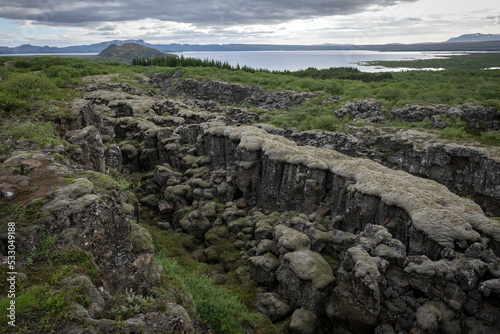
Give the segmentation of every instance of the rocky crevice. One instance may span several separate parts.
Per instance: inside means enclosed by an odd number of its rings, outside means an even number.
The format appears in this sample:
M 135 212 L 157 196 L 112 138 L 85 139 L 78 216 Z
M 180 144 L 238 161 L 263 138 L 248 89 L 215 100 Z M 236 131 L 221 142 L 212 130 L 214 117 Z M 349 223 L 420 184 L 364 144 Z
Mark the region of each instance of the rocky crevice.
M 241 111 L 235 113 L 211 102 L 186 99 L 182 100 L 132 94 L 118 87 L 102 87 L 90 91 L 74 104 L 77 122 L 67 136 L 73 145 L 70 152 L 75 167 L 104 171 L 108 168 L 144 173 L 140 209 L 150 222 L 165 230 L 185 233 L 195 237 L 202 248 L 198 260 L 219 265 L 222 269 L 214 275 L 222 280 L 227 272 L 234 271 L 240 285 L 253 281 L 258 285 L 257 309 L 274 322 L 284 321 L 285 327 L 293 333 L 364 332 L 386 333 L 495 332 L 500 325 L 498 321 L 500 294 L 500 222 L 485 216 L 479 206 L 471 200 L 455 194 L 439 183 L 387 167 L 391 160 L 374 151 L 372 147 L 387 142 L 398 147 L 394 164 L 406 154 L 414 161 L 402 169 L 422 169 L 426 177 L 445 178 L 435 167 L 450 168 L 451 156 L 475 154 L 457 145 L 430 145 L 419 151 L 415 140 L 378 136 L 359 137 L 319 132 L 298 133 L 262 125 L 241 125 L 253 117 Z M 61 192 L 45 208 L 54 216 L 53 223 L 64 221 L 71 228 L 80 247 L 94 253 L 96 263 L 107 271 L 103 281 L 107 289 L 116 291 L 128 287 L 140 292 L 149 290 L 160 276 L 156 275 L 148 243 L 133 245 L 132 233 L 140 233 L 141 229 L 121 218 L 123 212 L 134 213 L 134 208 L 114 200 L 104 203 L 95 202 L 91 184 L 81 178 L 73 186 L 79 191 L 68 200 Z M 470 163 L 476 177 L 487 178 L 498 169 L 491 156 L 484 152 L 475 158 L 483 162 Z M 138 320 L 145 324 L 155 323 L 157 314 L 149 313 L 127 321 L 130 327 Z M 122 235 L 121 242 L 110 248 L 110 237 L 115 233 Z M 437 150 L 434 161 L 424 166 L 423 157 Z M 237 250 L 238 257 L 227 251 L 227 247 Z M 460 188 L 478 179 L 464 180 Z M 117 276 L 129 278 L 119 282 L 112 280 Z M 84 208 L 81 218 L 75 208 Z M 494 185 L 490 193 L 499 196 Z M 370 156 L 373 160 L 355 156 Z
M 124 140 L 137 150 L 125 165 L 133 169 L 154 170 L 154 179 L 162 194 L 157 200 L 156 207 L 162 218 L 159 226 L 181 230 L 207 243 L 204 253 L 207 260 L 217 262 L 220 256 L 210 247 L 213 232 L 228 228 L 222 235 L 237 239 L 243 257 L 248 257 L 249 275 L 267 291 L 259 297 L 258 308 L 274 321 L 290 316 L 292 329 L 301 316 L 317 331 L 347 328 L 354 332 L 378 330 L 435 332 L 444 328 L 457 331 L 474 326 L 491 329 L 498 325 L 492 317 L 498 310 L 490 303 L 496 292 L 499 233 L 498 222 L 484 216 L 480 207 L 470 200 L 454 194 L 438 183 L 385 167 L 371 160 L 349 157 L 327 148 L 300 146 L 280 135 L 286 133 L 263 126 L 234 126 L 228 116 L 215 110 L 192 110 L 187 119 L 165 127 L 145 120 L 152 118 L 154 107 L 148 111 L 135 107 L 132 116 L 120 117 L 110 111 L 107 121 Z M 328 134 L 286 134 L 300 143 L 312 142 L 319 146 Z M 169 101 L 149 105 L 167 105 L 178 118 L 181 102 Z M 210 209 L 215 198 L 226 203 L 222 216 Z M 340 266 L 329 264 L 327 258 L 334 259 Z M 150 150 L 155 159 L 144 159 Z M 273 216 L 274 212 L 286 212 L 281 216 Z M 407 148 L 411 142 L 401 142 Z

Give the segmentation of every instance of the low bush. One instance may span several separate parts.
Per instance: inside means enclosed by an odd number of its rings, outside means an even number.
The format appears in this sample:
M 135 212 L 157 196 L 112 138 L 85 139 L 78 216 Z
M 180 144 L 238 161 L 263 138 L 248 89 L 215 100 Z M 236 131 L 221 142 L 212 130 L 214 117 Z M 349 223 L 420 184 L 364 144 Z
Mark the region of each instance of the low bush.
M 48 146 L 53 146 L 63 143 L 55 134 L 55 130 L 51 122 L 43 124 L 25 123 L 19 124 L 15 126 L 8 130 L 4 131 L 3 136 L 11 136 L 17 139 L 26 139 L 30 141 L 43 147 Z
M 29 104 L 25 100 L 17 98 L 10 94 L 3 92 L 0 91 L 0 110 L 2 110 L 9 113 L 16 114 L 23 112 L 24 112 L 29 109 Z
M 21 327 L 23 323 L 29 322 L 33 324 L 37 324 L 37 330 L 41 332 L 51 332 L 60 325 L 66 323 L 71 320 L 67 315 L 69 308 L 69 304 L 65 299 L 66 294 L 53 292 L 47 284 L 40 286 L 35 286 L 26 290 L 15 298 L 16 314 L 16 325 Z M 10 298 L 5 298 L 0 301 L 0 326 L 4 327 L 9 320 L 7 317 L 7 306 L 10 302 Z
M 442 130 L 442 136 L 443 138 L 452 139 L 460 139 L 472 137 L 474 135 L 467 131 L 467 123 L 463 121 L 457 120 L 450 122 L 450 125 Z
M 28 99 L 38 98 L 46 96 L 50 96 L 56 98 L 61 96 L 61 93 L 55 83 L 44 74 L 40 73 L 36 74 L 26 73 L 12 73 L 3 84 L 3 93 L 11 96 L 15 98 Z

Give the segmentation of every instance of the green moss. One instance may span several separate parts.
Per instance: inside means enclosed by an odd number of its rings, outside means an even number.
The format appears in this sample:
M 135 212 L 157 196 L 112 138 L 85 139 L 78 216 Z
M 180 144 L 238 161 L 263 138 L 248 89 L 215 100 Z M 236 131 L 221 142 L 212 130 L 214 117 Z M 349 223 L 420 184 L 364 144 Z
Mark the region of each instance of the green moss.
M 268 317 L 261 313 L 250 313 L 245 317 L 244 322 L 245 327 L 251 328 L 251 332 L 255 334 L 277 334 L 282 332 L 274 325 Z
M 18 325 L 22 321 L 31 331 L 52 332 L 74 320 L 68 315 L 70 304 L 67 291 L 56 292 L 46 285 L 32 287 L 19 294 L 15 299 L 16 304 L 16 319 L 22 319 L 16 322 Z M 11 299 L 5 298 L 0 301 L 0 326 L 5 326 L 8 320 L 7 315 L 7 306 Z
M 148 231 L 143 227 L 135 223 L 132 223 L 132 230 L 131 234 L 132 244 L 132 248 L 135 253 L 153 253 L 154 251 L 153 241 Z
M 332 257 L 330 256 L 325 255 L 324 257 L 323 255 L 323 257 L 329 265 L 338 266 L 340 265 L 340 262 L 339 262 Z
M 41 212 L 41 208 L 44 203 L 44 200 L 34 200 L 30 205 L 25 205 L 19 202 L 17 203 L 4 203 L 6 202 L 0 204 L 0 221 L 2 225 L 2 228 L 6 227 L 7 222 L 12 221 L 16 221 L 16 227 L 23 227 L 34 226 L 43 224 L 45 215 Z
M 122 175 L 118 175 L 114 174 L 115 176 L 110 175 L 92 171 L 86 171 L 84 174 L 94 185 L 96 192 L 101 194 L 114 195 L 118 191 L 127 191 L 131 189 L 131 185 L 129 181 Z

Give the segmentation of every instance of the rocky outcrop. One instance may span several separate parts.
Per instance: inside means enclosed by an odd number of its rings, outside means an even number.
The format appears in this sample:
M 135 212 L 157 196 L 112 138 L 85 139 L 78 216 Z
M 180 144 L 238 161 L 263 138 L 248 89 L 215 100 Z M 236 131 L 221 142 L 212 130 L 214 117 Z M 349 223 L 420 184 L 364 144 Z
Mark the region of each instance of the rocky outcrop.
M 166 78 L 160 74 L 154 75 L 151 79 L 154 87 L 161 89 L 163 95 L 168 96 L 184 96 L 204 100 L 209 100 L 228 105 L 235 104 L 242 104 L 270 110 L 279 109 L 289 110 L 293 107 L 299 105 L 309 99 L 316 96 L 316 94 L 306 93 L 297 93 L 291 90 L 277 91 L 265 91 L 259 86 L 244 86 L 217 81 L 199 81 L 192 79 L 181 79 L 181 72 L 176 72 L 172 77 Z
M 127 295 L 129 301 L 125 309 L 132 303 L 138 310 L 144 302 L 142 295 L 149 296 L 149 303 L 160 309 L 166 308 L 169 312 L 146 312 L 125 321 L 123 326 L 127 331 L 150 333 L 158 330 L 142 331 L 146 326 L 172 332 L 193 333 L 204 332 L 198 330 L 184 308 L 171 302 L 163 306 L 165 297 L 156 291 L 167 281 L 161 267 L 154 262 L 154 249 L 151 237 L 144 228 L 130 221 L 131 217 L 124 209 L 125 203 L 97 191 L 93 182 L 84 177 L 76 178 L 68 160 L 64 165 L 56 162 L 56 156 L 61 157 L 60 153 L 46 152 L 18 152 L 0 166 L 1 186 L 13 192 L 1 198 L 2 204 L 21 203 L 13 206 L 18 212 L 12 218 L 16 224 L 16 250 L 20 260 L 17 267 L 19 280 L 36 280 L 27 259 L 51 262 L 49 270 L 56 270 L 49 275 L 42 291 L 50 291 L 51 295 L 63 295 L 64 302 L 50 312 L 55 312 L 69 304 L 64 316 L 70 318 L 72 322 L 62 322 L 65 327 L 56 327 L 56 332 L 81 333 L 81 326 L 92 328 L 100 332 L 112 333 L 120 330 L 118 323 L 110 315 L 110 304 L 122 295 Z M 93 127 L 82 129 L 84 136 L 70 135 L 70 139 L 78 136 L 80 143 L 100 138 L 98 130 Z M 3 263 L 5 250 L 3 245 L 7 243 L 7 234 L 1 233 L 0 240 Z M 94 161 L 80 161 L 79 167 L 94 168 Z M 27 330 L 36 331 L 32 322 L 36 323 L 36 319 L 25 322 Z M 36 273 L 48 270 L 36 264 Z M 28 222 L 24 212 L 30 212 Z M 89 147 L 90 157 L 93 146 L 81 145 Z M 185 299 L 192 302 L 188 293 Z M 8 182 L 13 186 L 3 186 Z
M 433 127 L 438 128 L 444 128 L 450 125 L 450 121 L 457 120 L 464 121 L 471 130 L 482 131 L 498 131 L 500 128 L 500 114 L 494 109 L 468 103 L 468 104 L 459 105 L 455 107 L 451 107 L 443 105 L 431 106 L 409 105 L 402 108 L 392 110 L 391 114 L 394 119 L 406 122 L 420 122 L 429 119 L 433 121 Z
M 366 120 L 377 123 L 387 120 L 394 120 L 411 123 L 420 122 L 427 120 L 431 121 L 432 127 L 441 129 L 451 125 L 452 122 L 459 120 L 465 122 L 470 130 L 475 131 L 498 131 L 500 128 L 500 114 L 495 109 L 469 103 L 452 107 L 445 105 L 426 106 L 420 105 L 407 105 L 401 108 L 394 108 L 390 111 L 382 112 L 382 105 L 374 99 L 367 99 L 351 103 L 346 104 L 335 112 L 335 116 L 341 120 L 348 115 L 351 119 Z
M 348 103 L 339 109 L 335 111 L 335 116 L 340 119 L 342 119 L 347 116 L 353 119 L 368 119 L 372 122 L 380 122 L 386 119 L 381 113 L 382 109 L 381 103 L 373 99 L 366 99 L 352 103 Z
M 382 226 L 387 216 L 384 210 L 401 211 L 402 224 L 396 221 L 393 231 L 406 243 L 410 253 L 431 249 L 438 245 L 445 247 L 453 246 L 456 240 L 478 241 L 480 235 L 472 227 L 497 239 L 493 221 L 484 217 L 480 208 L 471 201 L 452 194 L 444 187 L 431 181 L 416 178 L 404 172 L 391 170 L 369 160 L 351 158 L 330 150 L 299 146 L 281 137 L 272 135 L 254 127 L 242 127 L 238 128 L 222 126 L 214 123 L 208 123 L 206 127 L 203 153 L 212 157 L 215 166 L 226 165 L 236 165 L 235 182 L 245 198 L 256 199 L 254 204 L 270 210 L 296 210 L 310 213 L 316 211 L 320 202 L 328 202 L 332 215 L 345 214 L 345 220 L 339 224 L 344 231 L 359 232 L 364 228 L 363 221 L 374 221 Z M 413 233 L 427 235 L 417 243 L 408 242 L 407 236 Z M 407 225 L 405 230 L 399 230 L 401 225 Z M 265 170 L 266 174 L 261 174 L 260 170 Z M 408 225 L 408 218 L 413 222 Z M 429 207 L 429 203 L 436 204 Z
M 473 198 L 489 216 L 500 216 L 500 182 L 497 171 L 500 167 L 500 156 L 497 149 L 471 142 L 458 142 L 440 138 L 436 133 L 413 130 L 397 130 L 385 127 L 379 127 L 351 128 L 353 134 L 349 134 L 320 131 L 313 131 L 299 132 L 288 129 L 284 130 L 262 125 L 267 132 L 285 136 L 300 145 L 307 145 L 332 149 L 350 156 L 368 158 L 394 169 L 400 169 L 415 175 L 433 180 L 442 184 L 452 191 L 460 195 Z

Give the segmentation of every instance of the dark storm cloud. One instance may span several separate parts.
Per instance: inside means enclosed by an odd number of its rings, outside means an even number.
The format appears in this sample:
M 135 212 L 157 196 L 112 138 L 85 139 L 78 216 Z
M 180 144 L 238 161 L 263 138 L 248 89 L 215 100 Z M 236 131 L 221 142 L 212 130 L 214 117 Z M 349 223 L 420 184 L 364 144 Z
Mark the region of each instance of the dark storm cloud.
M 352 14 L 366 10 L 370 5 L 386 6 L 406 2 L 414 2 L 418 0 L 271 0 L 259 0 L 255 1 L 245 0 L 172 0 L 164 2 L 149 0 L 138 1 L 134 0 L 90 0 L 86 1 L 54 0 L 0 0 L 0 17 L 18 20 L 29 20 L 50 25 L 90 25 L 96 22 L 104 22 L 137 20 L 149 18 L 167 21 L 190 23 L 197 26 L 221 26 L 251 24 L 269 24 L 324 16 Z

